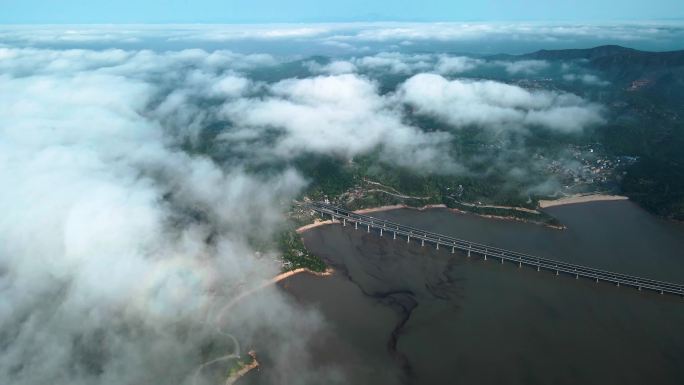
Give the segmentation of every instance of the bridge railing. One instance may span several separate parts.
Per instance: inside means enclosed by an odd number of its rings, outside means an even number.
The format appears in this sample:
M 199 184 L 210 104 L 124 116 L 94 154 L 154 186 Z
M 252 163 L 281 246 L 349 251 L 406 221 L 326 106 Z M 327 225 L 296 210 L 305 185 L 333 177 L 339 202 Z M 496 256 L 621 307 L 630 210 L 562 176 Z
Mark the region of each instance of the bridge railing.
M 573 275 L 577 278 L 581 277 L 614 283 L 618 285 L 627 285 L 640 289 L 647 289 L 675 294 L 684 295 L 684 285 L 624 274 L 531 255 L 508 250 L 436 233 L 354 212 L 328 204 L 317 202 L 302 204 L 317 212 L 346 221 L 363 225 L 368 227 L 369 232 L 371 228 L 396 234 L 406 236 L 408 240 L 412 238 L 421 240 L 422 245 L 426 242 L 445 247 L 452 248 L 452 252 L 458 249 L 469 254 L 473 253 L 492 258 L 500 259 L 502 263 L 506 260 L 511 262 L 534 267 L 538 270 L 542 269 Z

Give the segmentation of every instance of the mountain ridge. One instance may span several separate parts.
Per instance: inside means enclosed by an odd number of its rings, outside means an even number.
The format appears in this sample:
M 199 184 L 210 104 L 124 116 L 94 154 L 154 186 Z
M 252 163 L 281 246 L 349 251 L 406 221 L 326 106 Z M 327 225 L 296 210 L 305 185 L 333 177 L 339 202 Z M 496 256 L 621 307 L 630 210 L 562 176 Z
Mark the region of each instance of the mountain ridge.
M 541 50 L 517 56 L 527 59 L 542 60 L 579 60 L 583 59 L 588 60 L 591 64 L 600 69 L 605 69 L 620 65 L 628 64 L 631 66 L 637 66 L 643 69 L 648 68 L 663 68 L 684 66 L 684 50 L 664 51 L 643 51 L 618 45 L 604 45 L 596 47 L 581 49 Z

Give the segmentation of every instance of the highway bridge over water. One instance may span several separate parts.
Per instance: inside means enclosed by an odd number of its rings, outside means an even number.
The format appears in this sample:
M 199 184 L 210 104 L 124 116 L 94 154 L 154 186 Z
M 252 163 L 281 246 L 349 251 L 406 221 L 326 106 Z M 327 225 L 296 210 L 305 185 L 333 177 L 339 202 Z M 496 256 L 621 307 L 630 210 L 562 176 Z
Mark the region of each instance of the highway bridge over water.
M 405 239 L 407 243 L 420 242 L 423 247 L 426 243 L 434 246 L 438 250 L 442 248 L 454 253 L 458 250 L 464 252 L 468 257 L 478 256 L 485 260 L 490 259 L 498 261 L 514 263 L 519 267 L 526 266 L 534 268 L 538 271 L 545 270 L 556 274 L 572 275 L 575 279 L 583 278 L 612 283 L 618 286 L 629 286 L 640 290 L 649 290 L 665 294 L 672 294 L 684 296 L 684 285 L 672 283 L 608 271 L 551 259 L 544 258 L 490 246 L 435 233 L 362 214 L 358 214 L 329 204 L 315 202 L 302 204 L 325 217 L 329 216 L 334 220 L 339 221 L 343 226 L 352 225 L 357 229 L 378 232 L 380 236 L 388 236 L 395 240 L 399 239 Z

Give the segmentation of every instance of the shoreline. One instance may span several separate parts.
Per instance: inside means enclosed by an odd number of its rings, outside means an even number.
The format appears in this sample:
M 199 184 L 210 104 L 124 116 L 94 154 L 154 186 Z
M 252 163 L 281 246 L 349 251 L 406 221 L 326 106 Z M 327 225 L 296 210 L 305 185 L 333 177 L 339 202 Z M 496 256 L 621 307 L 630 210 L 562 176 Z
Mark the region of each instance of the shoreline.
M 252 288 L 241 293 L 230 301 L 229 303 L 220 310 L 216 320 L 221 320 L 222 315 L 225 311 L 246 298 L 263 289 L 272 285 L 276 285 L 282 281 L 302 273 L 306 273 L 321 277 L 329 276 L 333 274 L 334 270 L 328 266 L 324 272 L 316 272 L 306 268 L 299 268 L 292 270 L 283 272 L 264 282 Z M 225 382 L 226 385 L 230 385 L 235 384 L 238 380 L 251 371 L 258 368 L 260 364 L 257 359 L 256 352 L 251 350 L 248 354 L 253 359 L 251 363 L 246 365 L 228 377 Z
M 625 196 L 618 195 L 600 194 L 587 194 L 583 195 L 575 195 L 553 200 L 539 200 L 539 207 L 543 209 L 544 208 L 554 207 L 558 206 L 574 204 L 593 202 L 600 201 L 607 201 L 628 200 L 629 198 Z
M 429 209 L 438 208 L 447 208 L 447 206 L 443 204 L 431 204 L 420 207 L 416 207 L 410 206 L 403 204 L 398 204 L 394 205 L 379 206 L 370 208 L 355 210 L 354 213 L 359 214 L 367 214 L 369 213 L 386 211 L 398 209 L 411 209 L 415 210 L 422 211 Z
M 356 210 L 352 212 L 359 214 L 366 214 L 376 212 L 386 211 L 398 209 L 410 209 L 417 210 L 421 211 L 433 208 L 448 208 L 443 204 L 435 204 L 423 206 L 419 208 L 409 206 L 401 204 L 393 205 L 381 206 Z M 301 234 L 307 231 L 317 227 L 328 225 L 335 223 L 331 220 L 323 220 L 315 219 L 314 222 L 300 227 L 295 230 L 296 233 Z M 311 273 L 318 274 L 318 273 L 311 271 Z M 301 269 L 296 269 L 292 271 L 300 270 Z
M 449 211 L 460 214 L 474 215 L 483 218 L 499 220 L 511 220 L 526 223 L 531 223 L 558 230 L 565 230 L 567 227 L 563 225 L 553 225 L 545 223 L 537 222 L 511 215 L 507 216 L 481 214 L 467 211 L 456 208 L 450 208 L 443 204 L 431 204 L 419 207 L 410 206 L 403 204 L 396 204 L 394 205 L 387 205 L 355 210 L 352 212 L 359 214 L 366 214 L 401 209 L 407 209 L 421 211 L 440 208 L 449 210 Z M 299 235 L 311 229 L 321 226 L 333 224 L 332 220 L 323 220 L 316 219 L 313 223 L 302 226 L 295 230 Z M 527 211 L 530 209 L 523 209 L 522 211 Z M 559 203 L 558 205 L 570 203 Z M 617 198 L 610 200 L 619 200 Z M 593 199 L 597 201 L 602 199 Z M 517 208 L 509 208 L 514 210 Z
M 252 358 L 252 362 L 244 366 L 234 373 L 228 377 L 225 383 L 227 385 L 233 385 L 241 378 L 251 371 L 258 368 L 260 365 L 259 361 L 257 360 L 256 351 L 251 351 L 247 354 Z
M 283 272 L 277 275 L 270 280 L 267 284 L 275 284 L 294 276 L 303 273 L 307 273 L 316 276 L 323 277 L 332 275 L 334 272 L 333 268 L 327 267 L 325 271 L 319 272 L 313 271 L 307 268 L 299 268 Z
M 325 225 L 331 224 L 334 222 L 331 220 L 323 220 L 315 219 L 314 222 L 300 227 L 295 230 L 296 233 L 300 234 L 309 230 L 313 228 Z
M 467 207 L 480 208 L 485 208 L 483 209 L 490 208 L 497 209 L 512 210 L 516 211 L 529 213 L 534 214 L 540 214 L 538 210 L 521 207 L 512 206 L 490 205 L 482 205 L 470 203 L 462 202 L 456 202 L 459 204 Z
M 564 230 L 568 228 L 564 225 L 554 225 L 546 223 L 538 222 L 514 216 L 500 216 L 496 215 L 482 214 L 474 213 L 454 208 L 448 208 L 448 210 L 461 214 L 467 214 L 485 218 L 498 220 L 517 221 L 517 222 L 533 224 L 557 230 Z

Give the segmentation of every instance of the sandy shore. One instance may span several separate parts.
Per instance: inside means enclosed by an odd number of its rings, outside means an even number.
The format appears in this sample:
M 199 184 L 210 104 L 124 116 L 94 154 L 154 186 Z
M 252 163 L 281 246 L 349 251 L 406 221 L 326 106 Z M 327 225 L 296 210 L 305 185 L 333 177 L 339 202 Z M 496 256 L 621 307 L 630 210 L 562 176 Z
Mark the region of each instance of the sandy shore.
M 305 273 L 311 274 L 317 276 L 327 276 L 331 275 L 334 271 L 332 268 L 328 268 L 323 272 L 317 272 L 310 270 L 306 268 L 300 268 L 284 272 L 276 276 L 269 281 L 269 284 L 274 284 L 291 277 L 298 274 Z
M 324 272 L 315 272 L 306 268 L 299 268 L 289 271 L 283 272 L 268 280 L 248 290 L 244 291 L 230 301 L 229 303 L 219 310 L 216 320 L 217 324 L 220 324 L 224 314 L 236 304 L 258 291 L 287 279 L 301 273 L 306 273 L 318 276 L 329 276 L 335 271 L 331 268 L 327 268 Z M 227 385 L 232 385 L 249 372 L 259 367 L 259 363 L 254 350 L 247 353 L 253 358 L 252 362 L 246 365 L 228 377 L 225 383 Z M 225 360 L 225 358 L 221 358 L 208 362 L 200 366 L 197 373 L 204 367 L 220 360 Z M 229 358 L 234 355 L 230 355 L 225 357 Z
M 260 364 L 257 359 L 255 351 L 251 351 L 247 354 L 252 357 L 252 362 L 242 367 L 241 369 L 229 376 L 225 383 L 227 385 L 231 385 L 235 384 L 238 380 L 252 370 L 258 368 Z
M 434 208 L 446 208 L 446 205 L 442 204 L 438 204 L 426 205 L 422 207 L 418 208 L 413 207 L 405 205 L 397 204 L 399 205 L 389 205 L 357 210 L 354 211 L 354 213 L 361 214 L 366 214 L 376 212 L 386 211 L 398 209 L 405 209 L 424 210 Z M 313 228 L 330 224 L 334 222 L 331 220 L 320 220 L 316 219 L 313 223 L 297 228 L 296 232 L 300 234 Z
M 539 200 L 539 208 L 545 208 L 563 205 L 582 203 L 597 201 L 605 201 L 624 200 L 628 200 L 628 198 L 624 196 L 615 195 L 595 194 L 589 194 L 585 195 L 579 195 L 571 196 L 555 200 Z
M 426 205 L 419 208 L 409 206 L 400 204 L 396 205 L 392 205 L 382 206 L 364 209 L 354 211 L 354 213 L 361 214 L 365 214 L 369 213 L 385 211 L 399 209 L 405 209 L 424 210 L 434 208 L 446 208 L 446 205 L 442 204 L 436 204 Z
M 565 230 L 567 227 L 564 225 L 552 225 L 554 224 L 536 222 L 526 219 L 513 216 L 503 216 L 484 214 L 473 213 L 455 208 L 450 208 L 449 210 L 456 213 L 460 214 L 469 215 L 473 215 L 484 218 L 499 220 L 512 221 L 516 221 L 524 223 L 530 223 L 543 226 L 549 228 L 559 230 Z
M 513 220 L 528 223 L 537 223 L 535 222 L 513 216 L 502 216 L 476 213 L 470 212 L 456 208 L 449 208 L 443 204 L 432 204 L 423 206 L 418 208 L 401 204 L 389 205 L 356 210 L 353 212 L 359 214 L 363 214 L 400 209 L 408 209 L 421 211 L 429 209 L 440 208 L 444 208 L 456 213 L 474 215 L 486 218 L 500 220 Z M 597 200 L 608 200 L 627 199 L 626 197 L 603 195 L 590 195 L 592 196 L 572 197 L 564 198 L 559 200 L 547 201 L 539 201 L 549 205 L 543 206 L 540 205 L 541 208 L 560 205 L 562 204 L 579 203 L 583 201 L 571 202 L 566 202 L 566 200 L 594 197 L 595 198 L 584 201 Z M 323 221 L 317 220 L 314 223 L 306 225 L 295 230 L 298 234 L 320 226 L 332 224 L 333 220 L 327 220 Z M 519 208 L 500 206 L 489 206 L 487 207 L 503 208 L 539 214 L 539 211 L 523 208 Z M 560 226 L 548 224 L 542 224 L 550 228 L 562 230 L 567 228 L 561 224 Z M 604 197 L 615 197 L 612 199 L 596 199 L 597 196 Z
M 226 311 L 232 308 L 232 307 L 246 298 L 267 287 L 271 286 L 298 274 L 306 273 L 318 276 L 330 276 L 335 271 L 331 268 L 327 268 L 324 272 L 315 272 L 306 268 L 299 268 L 289 271 L 283 272 L 268 280 L 266 280 L 242 292 L 228 302 L 224 307 L 220 309 L 216 317 L 216 323 L 221 325 L 221 321 Z
M 297 228 L 296 231 L 298 233 L 302 233 L 313 228 L 325 225 L 332 224 L 332 220 L 326 220 L 322 221 L 317 219 L 313 223 Z
M 489 208 L 498 209 L 513 210 L 517 211 L 530 213 L 535 214 L 540 214 L 537 210 L 521 207 L 512 206 L 490 205 L 481 205 L 469 203 L 462 202 L 458 202 L 458 204 L 468 207 L 477 208 Z

